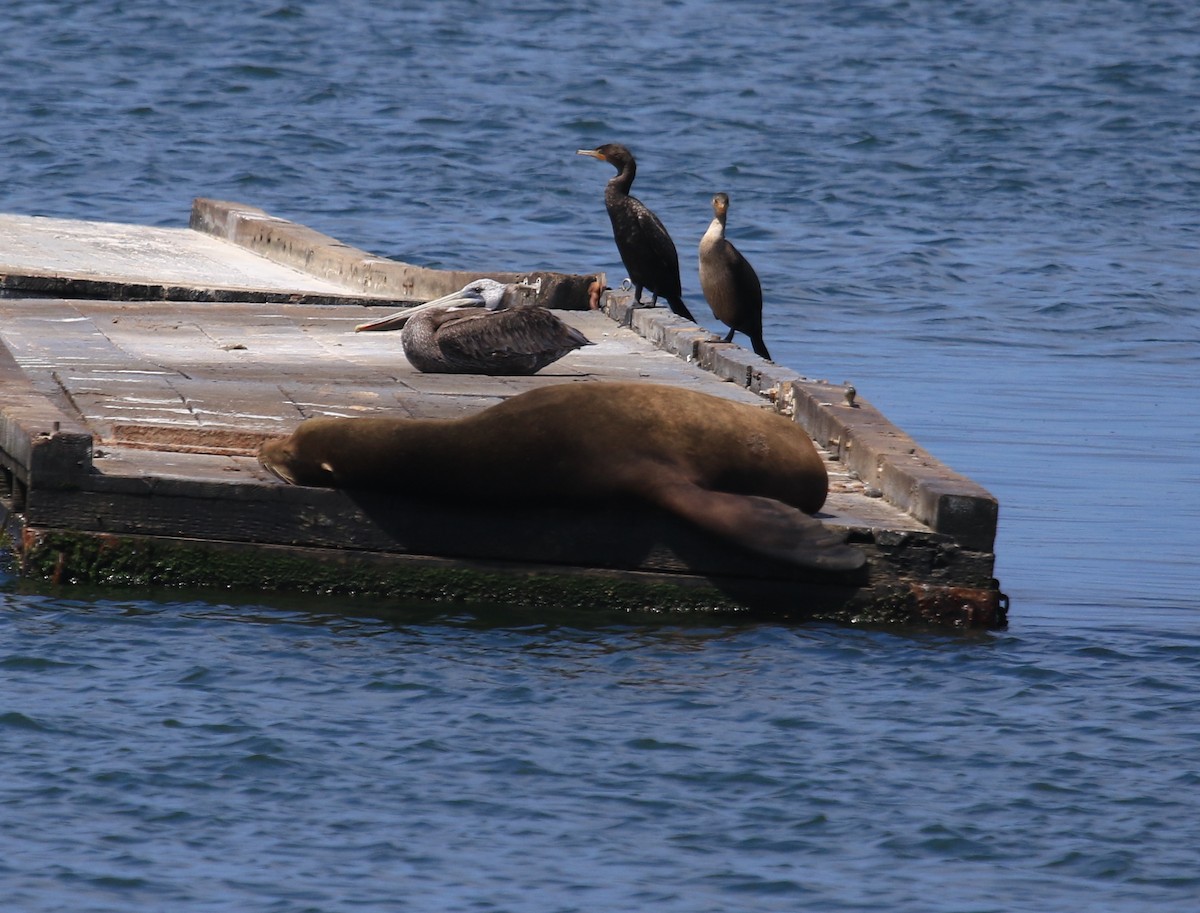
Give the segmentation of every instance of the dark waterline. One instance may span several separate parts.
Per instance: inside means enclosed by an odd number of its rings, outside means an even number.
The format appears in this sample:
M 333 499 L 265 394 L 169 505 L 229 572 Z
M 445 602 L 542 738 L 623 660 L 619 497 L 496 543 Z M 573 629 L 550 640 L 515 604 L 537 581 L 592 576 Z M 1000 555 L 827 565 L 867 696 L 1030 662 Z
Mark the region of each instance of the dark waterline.
M 10 907 L 22 910 L 583 910 L 651 908 L 664 911 L 1191 911 L 1196 896 L 1197 594 L 1200 296 L 1195 254 L 1200 226 L 1200 10 L 1186 3 L 850 0 L 795 10 L 759 3 L 613 3 L 579 11 L 547 2 L 426 4 L 30 0 L 4 13 L 0 211 L 181 226 L 194 195 L 245 201 L 378 253 L 432 266 L 620 272 L 600 197 L 609 171 L 573 151 L 621 140 L 639 155 L 636 193 L 661 215 L 681 252 L 685 301 L 711 327 L 695 272 L 695 249 L 718 189 L 733 200 L 729 233 L 764 281 L 766 340 L 776 360 L 811 376 L 847 381 L 937 455 L 999 496 L 998 577 L 1013 600 L 1010 630 L 980 635 L 533 616 L 518 605 L 487 611 L 153 592 L 47 592 L 8 582 L 0 593 L 0 730 L 4 732 L 0 880 Z

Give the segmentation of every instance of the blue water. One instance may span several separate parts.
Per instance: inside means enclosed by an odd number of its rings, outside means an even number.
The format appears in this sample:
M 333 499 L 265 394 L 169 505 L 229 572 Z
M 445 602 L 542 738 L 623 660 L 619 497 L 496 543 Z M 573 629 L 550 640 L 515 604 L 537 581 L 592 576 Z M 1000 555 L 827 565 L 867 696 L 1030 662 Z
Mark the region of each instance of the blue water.
M 1002 503 L 997 572 L 1013 604 L 1007 631 L 967 635 L 814 626 L 591 623 L 585 615 L 542 618 L 515 605 L 484 613 L 233 594 L 32 589 L 9 579 L 0 595 L 0 897 L 15 911 L 597 911 L 899 911 L 911 913 L 1194 911 L 1200 892 L 1200 575 L 1195 533 L 1200 526 L 1200 7 L 1182 0 L 858 0 L 797 4 L 475 2 L 389 4 L 365 0 L 22 0 L 0 12 L 0 211 L 182 226 L 194 195 L 248 202 L 375 252 L 433 266 L 621 272 L 600 199 L 611 169 L 573 151 L 622 140 L 640 157 L 636 192 L 662 216 L 682 253 L 685 299 L 715 329 L 700 296 L 693 255 L 715 190 L 731 195 L 730 235 L 756 266 L 767 294 L 766 339 L 777 360 L 813 377 L 847 381 L 944 460 L 989 487 Z

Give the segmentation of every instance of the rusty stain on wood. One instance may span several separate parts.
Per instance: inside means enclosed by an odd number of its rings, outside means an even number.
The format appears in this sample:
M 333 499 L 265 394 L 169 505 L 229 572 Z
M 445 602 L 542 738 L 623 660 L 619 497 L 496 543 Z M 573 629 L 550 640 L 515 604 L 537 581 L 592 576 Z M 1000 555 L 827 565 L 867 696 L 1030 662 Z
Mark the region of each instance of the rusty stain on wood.
M 103 445 L 127 448 L 220 455 L 237 455 L 253 457 L 263 442 L 271 438 L 284 436 L 282 432 L 275 434 L 211 428 L 183 428 L 171 426 L 136 424 L 114 424 L 111 429 L 111 438 L 101 441 Z

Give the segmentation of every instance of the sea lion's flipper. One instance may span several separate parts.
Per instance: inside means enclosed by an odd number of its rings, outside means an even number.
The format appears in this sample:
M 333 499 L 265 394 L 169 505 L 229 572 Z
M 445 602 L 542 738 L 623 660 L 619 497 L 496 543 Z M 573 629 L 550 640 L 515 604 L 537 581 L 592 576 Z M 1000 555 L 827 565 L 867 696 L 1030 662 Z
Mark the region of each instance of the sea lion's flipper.
M 845 543 L 844 538 L 832 531 L 816 518 L 775 499 L 716 491 L 683 482 L 678 484 L 657 486 L 651 499 L 665 508 L 684 517 L 698 526 L 751 550 L 804 567 L 834 571 L 856 570 L 866 562 L 866 556 L 862 550 Z

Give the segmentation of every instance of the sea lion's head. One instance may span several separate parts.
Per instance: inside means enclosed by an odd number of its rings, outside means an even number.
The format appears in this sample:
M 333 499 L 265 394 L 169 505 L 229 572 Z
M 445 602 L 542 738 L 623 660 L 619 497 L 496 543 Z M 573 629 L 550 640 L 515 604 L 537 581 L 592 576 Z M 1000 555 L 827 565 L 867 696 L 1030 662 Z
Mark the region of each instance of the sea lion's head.
M 333 488 L 336 484 L 332 466 L 315 452 L 313 446 L 305 443 L 305 428 L 302 424 L 293 434 L 285 438 L 268 439 L 259 447 L 258 458 L 261 465 L 278 478 L 290 484 Z

